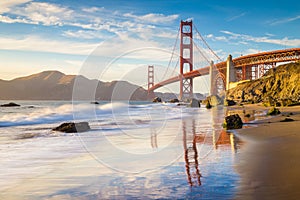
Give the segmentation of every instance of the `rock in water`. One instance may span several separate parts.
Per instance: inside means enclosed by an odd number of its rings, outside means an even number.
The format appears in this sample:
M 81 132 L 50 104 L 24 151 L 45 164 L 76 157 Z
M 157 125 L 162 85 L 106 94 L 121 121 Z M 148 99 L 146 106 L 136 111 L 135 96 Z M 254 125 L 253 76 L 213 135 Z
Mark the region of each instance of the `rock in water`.
M 233 114 L 235 115 L 232 115 L 225 117 L 224 124 L 223 122 L 223 127 L 227 129 L 227 130 L 230 129 L 238 129 L 242 128 L 243 124 L 243 123 L 239 115 L 237 114 Z
M 232 106 L 236 105 L 236 102 L 233 100 L 225 99 L 224 104 L 226 106 Z
M 171 98 L 170 103 L 179 103 L 179 100 L 177 99 L 172 99 Z
M 211 109 L 212 107 L 212 106 L 208 100 L 206 103 L 206 107 L 207 109 Z
M 190 103 L 190 107 L 198 107 L 199 108 L 201 106 L 199 101 L 196 99 L 192 99 Z
M 52 129 L 54 131 L 58 131 L 62 132 L 69 133 L 84 132 L 90 130 L 90 126 L 89 126 L 88 122 L 81 122 L 77 123 L 71 122 L 67 122 L 69 123 L 64 123 L 57 127 Z
M 152 102 L 158 103 L 162 102 L 161 98 L 159 97 L 155 97 Z
M 278 109 L 274 107 L 270 109 L 267 113 L 267 115 L 277 115 L 281 113 L 279 110 L 280 109 Z
M 0 105 L 0 107 L 19 107 L 20 105 L 13 102 L 11 102 L 9 103 Z

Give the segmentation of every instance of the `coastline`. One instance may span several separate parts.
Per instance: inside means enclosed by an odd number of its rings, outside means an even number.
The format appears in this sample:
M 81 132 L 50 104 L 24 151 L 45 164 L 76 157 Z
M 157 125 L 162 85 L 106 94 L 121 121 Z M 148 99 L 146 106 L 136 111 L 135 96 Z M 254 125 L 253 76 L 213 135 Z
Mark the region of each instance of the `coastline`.
M 273 117 L 255 121 L 255 127 L 246 128 L 237 130 L 236 135 L 245 141 L 245 146 L 238 156 L 235 165 L 235 169 L 240 175 L 240 180 L 235 199 L 299 199 L 300 197 L 300 158 L 300 150 L 299 146 L 300 142 L 300 106 L 296 106 L 292 107 L 279 107 L 281 114 Z M 258 105 L 247 105 L 242 108 L 246 110 L 268 110 L 269 108 Z M 296 121 L 288 122 L 279 122 L 282 120 L 286 118 L 286 117 L 294 119 Z

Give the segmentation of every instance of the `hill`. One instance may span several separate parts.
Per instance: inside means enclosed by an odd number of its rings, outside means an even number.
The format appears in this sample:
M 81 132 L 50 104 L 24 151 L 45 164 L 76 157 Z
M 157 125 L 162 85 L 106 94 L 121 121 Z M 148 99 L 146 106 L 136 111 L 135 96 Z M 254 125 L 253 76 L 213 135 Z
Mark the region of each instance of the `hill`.
M 126 100 L 129 98 L 131 100 L 147 100 L 147 91 L 144 89 L 138 86 L 125 81 L 104 82 L 97 80 L 91 80 L 83 76 L 70 75 L 66 75 L 58 71 L 45 71 L 43 72 L 24 77 L 17 78 L 9 81 L 0 80 L 0 99 L 5 100 L 72 100 L 73 89 L 75 81 L 80 81 L 85 87 L 80 88 L 76 88 L 78 93 L 84 94 L 88 86 L 96 86 L 95 96 L 95 100 L 111 100 L 112 96 L 116 98 L 113 99 Z M 133 91 L 131 95 L 126 94 L 126 91 Z M 83 95 L 81 100 L 94 100 L 92 99 L 86 99 Z M 117 95 L 113 95 L 115 91 L 121 93 Z
M 299 103 L 300 99 L 300 62 L 296 62 L 282 65 L 268 71 L 264 76 L 259 79 L 239 84 L 238 86 L 228 91 L 227 97 L 231 98 L 235 100 L 242 100 L 246 102 L 252 102 L 256 103 L 263 102 L 268 106 L 273 105 L 278 105 L 284 106 L 295 103 Z

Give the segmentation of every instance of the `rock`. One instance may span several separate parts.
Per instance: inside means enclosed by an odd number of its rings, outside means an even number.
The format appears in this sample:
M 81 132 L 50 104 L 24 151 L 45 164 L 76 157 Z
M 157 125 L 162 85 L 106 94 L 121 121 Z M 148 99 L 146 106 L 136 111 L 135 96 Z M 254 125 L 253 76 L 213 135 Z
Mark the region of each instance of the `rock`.
M 160 97 L 155 97 L 152 102 L 159 103 L 163 102 L 162 101 Z
M 98 104 L 100 103 L 96 101 L 92 101 L 94 102 L 91 102 L 91 104 Z
M 291 118 L 286 118 L 284 119 L 279 121 L 282 122 L 291 122 L 295 120 Z
M 226 130 L 231 129 L 238 129 L 242 128 L 243 124 L 243 123 L 239 115 L 237 114 L 233 114 L 235 115 L 231 115 L 226 117 L 225 118 L 223 125 L 223 129 L 224 128 L 228 129 Z
M 227 106 L 232 106 L 236 105 L 236 102 L 232 100 L 226 99 L 225 98 L 224 105 Z
M 267 113 L 267 115 L 277 115 L 281 113 L 279 110 L 280 109 L 278 109 L 274 107 L 270 109 Z
M 193 98 L 190 103 L 190 107 L 198 107 L 199 108 L 201 106 L 199 101 L 198 100 Z
M 206 103 L 206 107 L 207 109 L 211 109 L 212 107 L 212 106 L 208 100 Z
M 250 113 L 246 114 L 245 115 L 246 118 L 250 118 L 252 116 L 249 114 Z
M 11 102 L 9 103 L 0 105 L 0 107 L 19 107 L 20 105 L 13 102 Z
M 171 98 L 170 103 L 179 103 L 179 100 L 177 99 L 172 99 Z
M 58 131 L 62 132 L 69 133 L 84 132 L 90 130 L 90 126 L 89 126 L 88 122 L 81 122 L 77 123 L 69 122 L 68 123 L 64 123 L 57 127 L 52 129 L 54 131 Z

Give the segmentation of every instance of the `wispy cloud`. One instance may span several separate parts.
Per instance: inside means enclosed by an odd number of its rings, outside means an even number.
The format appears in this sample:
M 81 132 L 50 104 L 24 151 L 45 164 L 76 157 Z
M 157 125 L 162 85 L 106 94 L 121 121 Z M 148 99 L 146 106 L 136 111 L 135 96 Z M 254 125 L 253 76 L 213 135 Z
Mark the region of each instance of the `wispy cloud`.
M 172 22 L 178 18 L 180 16 L 178 15 L 167 15 L 161 14 L 151 13 L 144 15 L 135 15 L 131 13 L 127 13 L 123 15 L 126 17 L 132 18 L 140 22 L 151 23 L 167 23 Z
M 88 8 L 83 8 L 82 10 L 83 12 L 94 13 L 99 11 L 103 11 L 104 9 L 104 7 L 99 7 L 101 8 L 97 7 L 86 7 Z
M 233 21 L 246 15 L 247 13 L 248 12 L 244 12 L 240 14 L 232 17 L 226 20 L 229 21 L 227 22 Z
M 241 44 L 248 44 L 248 42 L 262 43 L 266 43 L 278 45 L 287 46 L 293 47 L 300 46 L 300 39 L 290 39 L 287 37 L 282 38 L 280 39 L 276 38 L 272 38 L 269 36 L 265 36 L 257 37 L 249 35 L 243 34 L 234 33 L 229 31 L 224 30 L 220 32 L 223 33 L 228 36 L 225 36 L 226 40 L 230 42 L 235 42 Z M 213 39 L 216 39 L 218 37 L 213 37 Z
M 105 39 L 105 36 L 101 33 L 97 31 L 89 30 L 79 30 L 75 31 L 67 30 L 69 31 L 64 31 L 63 35 L 67 37 L 74 38 L 91 39 Z
M 88 55 L 96 48 L 98 44 L 91 43 L 73 42 L 64 41 L 52 40 L 46 40 L 45 38 L 41 38 L 32 36 L 29 36 L 22 39 L 17 39 L 10 37 L 1 37 L 0 40 L 0 49 L 5 50 L 20 50 L 27 51 L 44 52 L 59 53 L 63 54 L 80 55 Z
M 3 13 L 8 12 L 12 9 L 10 8 L 21 4 L 23 4 L 31 1 L 33 0 L 1 0 L 0 3 L 0 14 Z
M 300 19 L 300 15 L 297 16 L 289 18 L 287 18 L 279 20 L 274 21 L 269 24 L 271 25 L 275 25 L 287 23 L 298 20 Z

